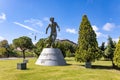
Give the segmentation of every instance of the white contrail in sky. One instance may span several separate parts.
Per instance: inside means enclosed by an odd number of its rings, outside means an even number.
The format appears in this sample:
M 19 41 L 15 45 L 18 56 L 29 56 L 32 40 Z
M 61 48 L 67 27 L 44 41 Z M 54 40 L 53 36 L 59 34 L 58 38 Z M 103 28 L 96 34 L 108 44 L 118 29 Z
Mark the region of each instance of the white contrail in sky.
M 42 33 L 30 27 L 25 25 L 18 22 L 15 22 L 13 23 L 22 27 L 32 31 L 35 32 L 42 34 Z

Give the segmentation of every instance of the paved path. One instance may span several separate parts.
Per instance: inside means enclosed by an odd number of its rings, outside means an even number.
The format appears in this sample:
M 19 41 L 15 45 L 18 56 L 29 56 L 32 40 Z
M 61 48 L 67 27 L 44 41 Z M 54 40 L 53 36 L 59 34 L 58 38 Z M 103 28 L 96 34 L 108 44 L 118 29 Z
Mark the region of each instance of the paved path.
M 19 57 L 10 57 L 8 58 L 0 58 L 0 60 L 13 60 L 18 59 L 22 59 L 22 57 L 18 58 Z M 32 58 L 36 58 L 34 57 L 26 57 L 26 59 Z
M 0 60 L 9 60 L 20 59 L 15 57 L 11 57 L 9 58 L 0 58 Z

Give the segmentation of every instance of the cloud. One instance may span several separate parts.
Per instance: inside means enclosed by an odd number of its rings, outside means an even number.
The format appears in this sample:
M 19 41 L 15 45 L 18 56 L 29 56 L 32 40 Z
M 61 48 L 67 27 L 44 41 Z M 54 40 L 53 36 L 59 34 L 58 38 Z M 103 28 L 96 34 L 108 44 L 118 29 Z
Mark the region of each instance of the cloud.
M 95 25 L 91 26 L 93 27 L 93 29 L 95 32 L 97 36 L 97 38 L 102 37 L 106 37 L 108 36 L 104 34 L 100 32 L 99 33 L 99 28 Z
M 1 13 L 0 16 L 0 22 L 4 22 L 2 21 L 6 20 L 6 14 L 5 13 Z
M 0 37 L 0 41 L 4 40 L 5 38 L 1 36 Z
M 95 25 L 91 26 L 93 27 L 93 29 L 95 32 L 97 36 L 98 37 L 99 37 L 103 34 L 100 32 L 98 32 L 99 28 Z
M 102 36 L 102 33 L 100 32 L 96 32 L 96 34 L 98 38 Z
M 74 34 L 78 33 L 77 32 L 74 28 L 72 29 L 68 28 L 67 27 L 66 32 Z
M 119 38 L 113 38 L 113 41 L 118 42 L 119 40 Z
M 37 19 L 32 19 L 32 18 L 29 20 L 24 20 L 25 23 L 30 23 L 34 26 L 38 26 L 42 27 L 43 26 L 43 22 L 41 20 Z
M 35 32 L 40 33 L 40 34 L 42 33 L 30 27 L 25 25 L 18 22 L 15 22 L 13 23 L 22 27 L 32 31 Z
M 49 22 L 49 17 L 44 17 L 43 20 L 49 23 L 50 21 Z
M 115 26 L 115 24 L 113 23 L 107 23 L 103 26 L 103 30 L 107 31 L 111 31 Z
M 99 30 L 99 28 L 95 25 L 91 26 L 93 27 L 93 29 L 95 32 Z

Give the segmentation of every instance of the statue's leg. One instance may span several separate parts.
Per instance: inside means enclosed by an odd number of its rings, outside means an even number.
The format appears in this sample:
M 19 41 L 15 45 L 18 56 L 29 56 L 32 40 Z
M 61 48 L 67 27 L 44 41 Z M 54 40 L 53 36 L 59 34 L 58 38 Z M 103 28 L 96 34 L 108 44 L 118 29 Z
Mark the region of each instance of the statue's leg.
M 50 36 L 45 40 L 46 46 L 46 47 L 50 47 Z
M 54 42 L 55 42 L 57 35 L 58 34 L 54 34 Z
M 50 46 L 52 46 L 52 35 L 50 35 L 49 42 Z
M 54 45 L 56 38 L 56 34 L 52 35 L 52 47 Z
M 53 47 L 54 41 L 54 35 L 52 35 L 51 40 L 51 47 Z

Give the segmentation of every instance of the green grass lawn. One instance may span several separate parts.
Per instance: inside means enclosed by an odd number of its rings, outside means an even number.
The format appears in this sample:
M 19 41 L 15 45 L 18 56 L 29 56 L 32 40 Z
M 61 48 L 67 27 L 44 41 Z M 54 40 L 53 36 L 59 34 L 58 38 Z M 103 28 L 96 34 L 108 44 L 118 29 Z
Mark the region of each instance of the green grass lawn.
M 18 70 L 16 69 L 17 63 L 22 62 L 22 59 L 12 60 L 0 60 L 0 80 L 120 80 L 120 71 L 118 70 L 112 69 L 111 64 L 111 62 L 109 61 L 96 61 L 95 63 L 91 63 L 93 64 L 93 68 L 91 69 L 86 69 L 83 65 L 85 64 L 77 62 L 76 61 L 75 63 L 74 58 L 66 58 L 66 60 L 68 64 L 67 66 L 43 66 L 35 65 L 36 58 L 33 58 L 29 59 L 29 64 L 28 62 L 27 67 L 29 69 L 25 70 Z

